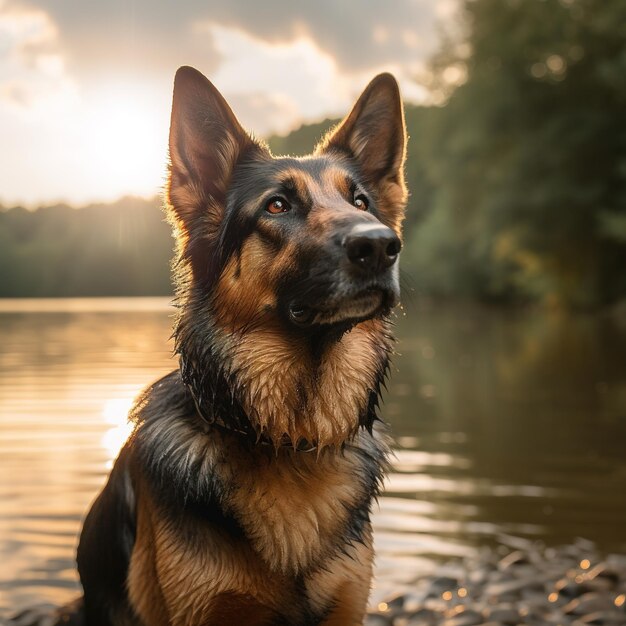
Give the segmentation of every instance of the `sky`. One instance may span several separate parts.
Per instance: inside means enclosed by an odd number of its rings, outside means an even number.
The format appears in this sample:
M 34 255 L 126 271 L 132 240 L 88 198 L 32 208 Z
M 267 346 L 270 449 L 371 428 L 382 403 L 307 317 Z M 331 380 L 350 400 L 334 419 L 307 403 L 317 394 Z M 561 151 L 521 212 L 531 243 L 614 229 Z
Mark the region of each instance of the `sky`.
M 428 102 L 429 95 L 416 79 L 436 47 L 441 26 L 454 19 L 456 0 L 185 0 L 0 0 L 0 205 L 31 207 L 63 201 L 76 205 L 97 201 L 110 201 L 127 194 L 151 197 L 159 192 L 165 176 L 169 114 L 173 76 L 179 65 L 192 65 L 209 77 L 230 103 L 243 125 L 258 136 L 287 132 L 303 122 L 344 115 L 369 80 L 381 70 L 395 73 L 407 101 Z

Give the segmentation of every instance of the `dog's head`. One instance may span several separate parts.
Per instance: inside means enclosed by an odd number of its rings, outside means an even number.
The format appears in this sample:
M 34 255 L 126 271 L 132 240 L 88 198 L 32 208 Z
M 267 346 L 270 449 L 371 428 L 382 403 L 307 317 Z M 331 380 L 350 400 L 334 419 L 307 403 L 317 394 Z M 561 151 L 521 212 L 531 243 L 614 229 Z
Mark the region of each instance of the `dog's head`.
M 241 127 L 227 103 L 213 85 L 195 69 L 184 67 L 176 74 L 170 136 L 171 167 L 168 197 L 180 235 L 181 256 L 189 263 L 191 284 L 209 294 L 212 313 L 234 328 L 280 318 L 297 331 L 325 330 L 338 325 L 345 329 L 363 320 L 386 313 L 399 301 L 398 258 L 401 246 L 401 226 L 406 193 L 404 184 L 405 130 L 402 106 L 396 81 L 388 74 L 379 75 L 369 84 L 346 119 L 325 137 L 312 155 L 304 158 L 274 157 L 264 145 L 251 138 Z
M 310 157 L 274 157 L 266 146 L 246 133 L 217 89 L 195 69 L 181 68 L 176 75 L 170 135 L 170 172 L 167 197 L 170 218 L 176 229 L 178 248 L 177 277 L 180 312 L 175 332 L 182 373 L 199 409 L 237 427 L 265 435 L 277 443 L 287 438 L 294 443 L 303 439 L 320 445 L 341 444 L 362 425 L 370 427 L 374 419 L 379 386 L 387 366 L 390 338 L 384 318 L 399 299 L 398 264 L 406 192 L 403 175 L 406 137 L 402 105 L 395 79 L 386 73 L 377 77 L 367 87 L 346 119 L 326 136 Z

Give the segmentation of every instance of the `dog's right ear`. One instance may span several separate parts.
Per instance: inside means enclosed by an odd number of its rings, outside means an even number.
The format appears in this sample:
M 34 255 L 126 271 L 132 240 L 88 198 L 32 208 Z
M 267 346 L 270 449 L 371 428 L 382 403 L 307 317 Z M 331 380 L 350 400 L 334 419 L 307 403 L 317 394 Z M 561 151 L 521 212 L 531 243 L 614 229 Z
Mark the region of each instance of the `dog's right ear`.
M 253 149 L 262 150 L 243 129 L 224 98 L 206 77 L 192 67 L 181 67 L 175 75 L 169 142 L 170 165 L 167 198 L 178 223 L 188 233 L 192 224 L 199 220 L 203 222 L 205 234 L 214 234 L 219 227 L 224 209 L 225 198 L 232 172 L 238 160 Z

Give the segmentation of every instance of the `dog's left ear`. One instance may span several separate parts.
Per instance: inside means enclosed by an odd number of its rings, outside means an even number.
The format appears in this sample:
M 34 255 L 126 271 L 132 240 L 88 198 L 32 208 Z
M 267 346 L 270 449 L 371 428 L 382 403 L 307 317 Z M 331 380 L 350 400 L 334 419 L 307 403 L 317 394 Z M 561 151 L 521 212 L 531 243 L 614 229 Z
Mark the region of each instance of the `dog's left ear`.
M 397 82 L 391 74 L 384 73 L 375 77 L 360 96 L 349 115 L 324 138 L 316 150 L 317 153 L 336 151 L 345 154 L 356 161 L 365 183 L 373 187 L 377 191 L 379 208 L 384 221 L 396 231 L 400 232 L 407 195 L 404 179 L 404 164 L 406 152 L 406 133 L 403 107 Z

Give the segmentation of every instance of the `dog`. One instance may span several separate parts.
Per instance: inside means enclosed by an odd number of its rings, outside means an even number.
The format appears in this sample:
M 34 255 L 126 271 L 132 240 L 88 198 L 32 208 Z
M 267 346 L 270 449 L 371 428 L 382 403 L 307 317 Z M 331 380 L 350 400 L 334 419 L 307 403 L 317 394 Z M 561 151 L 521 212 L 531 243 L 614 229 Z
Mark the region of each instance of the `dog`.
M 345 119 L 325 136 L 310 157 L 274 157 L 266 146 L 245 132 L 219 91 L 197 69 L 181 67 L 175 77 L 169 144 L 170 163 L 165 206 L 177 240 L 175 347 L 180 367 L 148 388 L 130 411 L 135 430 L 121 451 L 108 480 L 84 521 L 76 559 L 84 594 L 75 613 L 86 626 L 247 625 L 346 626 L 363 624 L 372 577 L 373 550 L 370 514 L 387 464 L 389 437 L 376 412 L 393 345 L 389 315 L 400 299 L 398 262 L 407 193 L 403 177 L 407 136 L 398 84 L 389 73 L 374 77 Z

